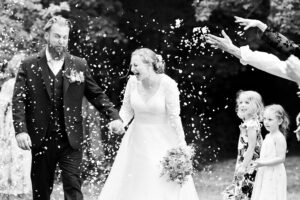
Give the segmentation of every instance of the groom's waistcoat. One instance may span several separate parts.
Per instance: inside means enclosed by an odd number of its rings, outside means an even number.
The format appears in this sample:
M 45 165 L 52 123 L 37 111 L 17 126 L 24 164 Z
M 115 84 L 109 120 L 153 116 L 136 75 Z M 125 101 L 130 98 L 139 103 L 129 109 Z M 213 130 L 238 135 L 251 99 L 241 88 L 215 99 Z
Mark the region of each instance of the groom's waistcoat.
M 49 72 L 50 84 L 50 91 L 51 105 L 50 120 L 48 130 L 48 132 L 57 132 L 63 134 L 64 137 L 65 135 L 65 127 L 64 116 L 63 107 L 64 109 L 63 100 L 63 79 L 62 70 L 60 70 L 56 76 L 53 73 L 49 67 L 48 68 Z M 63 68 L 61 69 L 64 69 L 64 65 Z

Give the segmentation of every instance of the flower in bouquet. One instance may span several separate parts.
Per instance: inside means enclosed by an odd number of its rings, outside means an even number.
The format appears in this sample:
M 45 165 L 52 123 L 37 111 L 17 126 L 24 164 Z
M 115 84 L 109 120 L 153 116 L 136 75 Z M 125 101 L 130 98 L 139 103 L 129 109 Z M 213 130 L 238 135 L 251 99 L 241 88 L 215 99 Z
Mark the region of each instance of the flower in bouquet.
M 161 161 L 162 170 L 161 172 L 161 176 L 166 176 L 169 181 L 175 182 L 181 185 L 182 185 L 188 180 L 188 176 L 192 174 L 193 172 L 193 163 L 192 159 L 194 155 L 194 149 L 190 146 L 187 146 L 183 147 L 173 148 L 169 150 L 168 149 L 166 156 L 165 155 Z

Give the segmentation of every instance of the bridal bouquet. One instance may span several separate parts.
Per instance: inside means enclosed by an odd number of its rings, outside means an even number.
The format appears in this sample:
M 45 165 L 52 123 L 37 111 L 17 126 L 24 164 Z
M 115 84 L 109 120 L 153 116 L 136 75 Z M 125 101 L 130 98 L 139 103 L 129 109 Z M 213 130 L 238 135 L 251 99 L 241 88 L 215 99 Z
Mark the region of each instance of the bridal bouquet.
M 166 156 L 161 160 L 162 169 L 161 173 L 161 177 L 165 175 L 168 179 L 170 181 L 175 182 L 181 185 L 183 185 L 183 183 L 187 181 L 189 174 L 190 176 L 193 172 L 192 160 L 194 153 L 194 149 L 190 146 L 187 146 L 183 147 L 173 148 L 168 151 L 167 152 Z

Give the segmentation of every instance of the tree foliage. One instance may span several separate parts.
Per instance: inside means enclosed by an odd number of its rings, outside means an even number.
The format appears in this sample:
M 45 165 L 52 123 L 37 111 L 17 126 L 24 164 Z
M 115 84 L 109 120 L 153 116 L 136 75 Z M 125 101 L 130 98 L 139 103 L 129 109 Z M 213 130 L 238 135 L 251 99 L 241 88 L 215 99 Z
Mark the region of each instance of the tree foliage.
M 42 22 L 39 20 L 41 19 L 40 14 L 43 9 L 41 3 L 37 0 L 30 0 L 26 1 L 8 0 L 2 0 L 0 7 L 0 39 L 1 43 L 0 48 L 0 60 L 8 59 L 17 52 L 21 50 L 29 51 L 32 49 L 37 49 L 40 44 L 40 40 L 41 38 L 40 33 Z M 31 20 L 35 18 L 37 20 Z
M 259 18 L 259 19 L 267 17 L 271 24 L 273 26 L 279 29 L 283 32 L 292 32 L 300 34 L 300 24 L 299 20 L 300 10 L 300 2 L 297 0 L 244 0 L 237 1 L 233 0 L 194 0 L 193 5 L 195 8 L 195 16 L 197 20 L 202 21 L 207 21 L 211 15 L 214 10 L 220 10 L 231 15 L 239 15 L 246 18 Z M 258 9 L 264 4 L 269 4 L 269 5 L 269 9 Z M 268 6 L 264 6 L 267 8 Z
M 300 35 L 300 19 L 299 21 L 300 15 L 300 1 L 296 0 L 272 0 L 271 3 L 271 7 L 272 7 L 269 19 L 275 27 L 278 27 L 281 31 L 286 33 L 291 32 L 295 34 Z
M 76 50 L 80 54 L 84 54 L 85 49 L 96 44 L 104 38 L 113 38 L 118 42 L 124 39 L 124 36 L 122 35 L 117 27 L 117 19 L 123 14 L 122 5 L 119 1 L 107 0 L 102 0 L 98 1 L 94 0 L 71 0 L 63 2 L 55 0 L 2 0 L 0 4 L 0 40 L 2 44 L 0 46 L 0 60 L 9 59 L 12 55 L 21 50 L 25 51 L 29 54 L 40 50 L 45 42 L 43 38 L 43 27 L 48 19 L 53 15 L 60 14 L 68 18 L 76 24 L 72 33 L 73 37 L 72 36 L 73 41 L 71 43 L 76 45 L 71 46 L 71 51 Z M 65 9 L 68 5 L 70 9 Z

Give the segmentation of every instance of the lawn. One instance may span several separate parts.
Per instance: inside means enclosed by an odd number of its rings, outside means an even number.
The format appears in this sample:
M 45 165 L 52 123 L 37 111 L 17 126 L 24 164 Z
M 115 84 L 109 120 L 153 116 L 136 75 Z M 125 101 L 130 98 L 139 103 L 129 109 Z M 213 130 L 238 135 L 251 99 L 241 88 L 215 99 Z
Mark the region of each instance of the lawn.
M 208 170 L 199 172 L 194 175 L 194 182 L 195 182 L 199 197 L 199 199 L 212 200 L 222 200 L 220 193 L 231 181 L 235 164 L 235 160 L 228 160 L 226 161 L 222 161 L 210 166 Z M 288 184 L 288 200 L 299 200 L 300 192 L 300 157 L 288 157 L 285 164 L 287 172 Z M 85 200 L 97 200 L 97 197 L 100 191 L 100 187 L 95 186 L 85 183 L 83 187 L 84 196 Z M 53 192 L 51 200 L 63 200 L 63 195 L 61 185 L 56 185 Z

